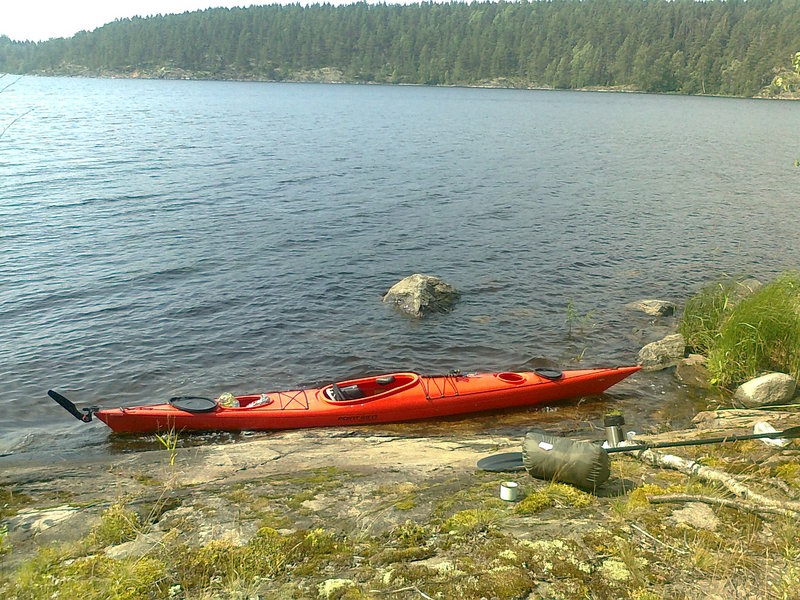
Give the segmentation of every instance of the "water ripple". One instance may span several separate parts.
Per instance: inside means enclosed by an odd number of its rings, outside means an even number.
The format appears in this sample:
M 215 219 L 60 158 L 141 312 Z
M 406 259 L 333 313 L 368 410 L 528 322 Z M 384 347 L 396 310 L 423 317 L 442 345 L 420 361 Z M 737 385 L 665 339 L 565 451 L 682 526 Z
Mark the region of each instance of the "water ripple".
M 632 95 L 388 87 L 23 78 L 3 100 L 3 115 L 38 108 L 4 135 L 0 167 L 0 358 L 2 447 L 16 453 L 37 445 L 25 436 L 45 425 L 70 433 L 75 428 L 44 394 L 52 386 L 88 401 L 138 402 L 174 394 L 285 388 L 370 372 L 407 368 L 423 371 L 505 369 L 545 357 L 565 365 L 632 362 L 650 324 L 624 308 L 626 301 L 655 296 L 678 301 L 722 271 L 767 276 L 798 263 L 797 228 L 796 146 L 785 132 L 799 129 L 800 115 L 778 103 Z M 394 282 L 415 271 L 442 276 L 465 292 L 456 311 L 419 322 L 399 315 L 379 299 Z M 661 380 L 619 397 L 632 410 L 664 403 Z M 566 306 L 591 316 L 592 328 L 569 335 Z

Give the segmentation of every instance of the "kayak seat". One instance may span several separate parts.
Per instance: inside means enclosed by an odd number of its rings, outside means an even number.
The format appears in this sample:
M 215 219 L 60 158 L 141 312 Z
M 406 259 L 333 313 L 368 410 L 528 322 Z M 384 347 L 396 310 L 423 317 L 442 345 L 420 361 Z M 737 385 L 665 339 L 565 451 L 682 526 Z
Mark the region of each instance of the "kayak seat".
M 354 400 L 364 398 L 365 394 L 358 385 L 353 385 L 340 388 L 345 400 Z
M 333 383 L 327 394 L 329 398 L 335 401 L 345 401 L 361 399 L 365 397 L 365 394 L 358 385 L 352 385 L 343 387 L 339 387 L 336 383 Z

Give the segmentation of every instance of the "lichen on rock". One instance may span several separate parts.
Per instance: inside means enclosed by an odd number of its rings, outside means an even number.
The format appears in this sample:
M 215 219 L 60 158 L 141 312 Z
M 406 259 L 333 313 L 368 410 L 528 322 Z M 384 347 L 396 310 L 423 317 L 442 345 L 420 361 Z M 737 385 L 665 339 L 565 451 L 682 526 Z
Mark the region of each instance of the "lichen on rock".
M 460 299 L 461 293 L 451 285 L 434 276 L 421 274 L 413 274 L 403 279 L 390 288 L 383 298 L 384 302 L 394 304 L 403 312 L 415 317 L 422 317 L 430 313 L 445 313 L 453 310 L 455 305 Z

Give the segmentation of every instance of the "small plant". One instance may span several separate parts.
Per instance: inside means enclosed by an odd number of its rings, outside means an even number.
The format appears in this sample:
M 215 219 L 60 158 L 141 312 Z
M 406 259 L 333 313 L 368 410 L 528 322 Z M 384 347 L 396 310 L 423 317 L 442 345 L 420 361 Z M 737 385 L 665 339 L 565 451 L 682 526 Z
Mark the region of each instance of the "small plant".
M 162 435 L 156 433 L 156 437 L 161 444 L 169 452 L 170 458 L 170 466 L 174 466 L 175 459 L 177 455 L 178 434 L 173 426 Z
M 574 300 L 571 297 L 568 301 L 566 323 L 568 331 L 568 337 L 572 336 L 574 330 L 580 331 L 582 332 L 593 327 L 594 309 L 582 314 L 578 311 L 575 306 Z
M 486 531 L 490 529 L 498 517 L 498 512 L 491 509 L 483 509 L 480 508 L 463 510 L 452 515 L 442 526 L 442 532 L 447 533 L 453 533 L 461 535 L 469 533 Z
M 117 503 L 108 508 L 101 516 L 100 522 L 95 526 L 89 536 L 89 542 L 92 547 L 104 547 L 119 544 L 134 539 L 141 528 L 141 523 L 138 515 L 132 511 L 125 509 L 122 504 Z

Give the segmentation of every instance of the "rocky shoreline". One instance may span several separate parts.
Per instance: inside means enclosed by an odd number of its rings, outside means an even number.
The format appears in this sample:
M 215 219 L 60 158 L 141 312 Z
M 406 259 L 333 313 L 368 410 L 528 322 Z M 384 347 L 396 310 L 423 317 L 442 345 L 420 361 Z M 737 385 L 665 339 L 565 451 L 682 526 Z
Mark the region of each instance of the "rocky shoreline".
M 522 438 L 474 433 L 402 436 L 370 428 L 356 427 L 279 432 L 263 438 L 182 448 L 177 436 L 160 450 L 56 461 L 7 460 L 0 476 L 0 597 L 27 598 L 408 598 L 541 599 L 587 597 L 605 599 L 800 597 L 800 445 L 795 438 L 781 446 L 754 440 L 612 455 L 610 478 L 591 494 L 557 481 L 540 481 L 523 470 L 500 473 L 479 470 L 480 458 L 520 450 Z M 634 442 L 685 441 L 751 433 L 766 422 L 778 430 L 800 426 L 800 411 L 766 408 L 709 410 L 696 415 L 690 428 L 664 432 L 655 427 L 634 437 Z M 686 384 L 708 385 L 700 358 L 685 358 L 686 343 L 680 334 L 670 333 L 654 346 L 645 345 L 639 359 L 652 370 L 672 369 Z M 397 288 L 385 301 L 400 308 L 451 310 L 459 296 L 442 282 L 416 276 L 403 296 Z M 649 300 L 627 306 L 653 318 L 651 335 L 671 330 L 677 307 L 669 302 Z M 508 480 L 519 484 L 517 501 L 501 500 L 499 487 Z M 642 386 L 651 375 L 645 371 L 631 377 Z M 701 364 L 692 371 L 687 361 Z
M 519 449 L 520 439 L 474 437 L 454 440 L 376 436 L 340 429 L 283 433 L 264 440 L 95 458 L 91 463 L 14 464 L 0 475 L 4 535 L 0 587 L 3 597 L 61 597 L 79 590 L 82 597 L 357 598 L 484 598 L 620 598 L 759 597 L 767 580 L 778 589 L 798 590 L 797 551 L 796 522 L 693 502 L 659 505 L 650 500 L 668 493 L 719 495 L 719 490 L 685 475 L 651 467 L 628 455 L 613 459 L 611 479 L 594 495 L 561 484 L 534 480 L 525 473 L 486 473 L 475 468 L 480 457 Z M 775 497 L 790 501 L 800 493 L 797 443 L 779 450 L 753 440 L 678 452 L 738 475 Z M 747 431 L 764 413 L 720 411 L 699 416 L 696 429 L 642 438 L 651 440 L 701 437 L 722 432 Z M 127 596 L 101 576 L 78 585 L 72 564 L 126 578 Z M 266 571 L 246 559 L 267 537 L 281 565 Z M 499 500 L 499 484 L 508 479 L 518 482 L 522 491 L 519 503 Z M 799 414 L 771 412 L 768 417 L 778 427 L 800 424 Z M 155 576 L 129 571 L 147 559 Z M 210 552 L 229 567 L 208 564 Z

